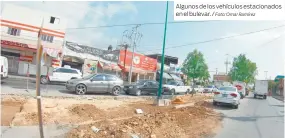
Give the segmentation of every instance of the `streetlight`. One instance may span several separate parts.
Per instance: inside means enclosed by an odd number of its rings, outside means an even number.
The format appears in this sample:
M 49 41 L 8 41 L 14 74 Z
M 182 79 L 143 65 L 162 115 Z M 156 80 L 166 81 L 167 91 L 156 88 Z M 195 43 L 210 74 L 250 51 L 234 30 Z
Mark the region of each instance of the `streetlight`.
M 168 17 L 168 2 L 167 0 L 166 7 L 166 14 L 164 26 L 164 33 L 163 46 L 162 50 L 161 67 L 160 71 L 161 73 L 160 72 L 159 86 L 159 90 L 157 96 L 157 105 L 159 102 L 159 98 L 161 97 L 162 89 L 163 71 L 164 73 L 164 54 L 165 50 L 166 34 L 167 27 Z

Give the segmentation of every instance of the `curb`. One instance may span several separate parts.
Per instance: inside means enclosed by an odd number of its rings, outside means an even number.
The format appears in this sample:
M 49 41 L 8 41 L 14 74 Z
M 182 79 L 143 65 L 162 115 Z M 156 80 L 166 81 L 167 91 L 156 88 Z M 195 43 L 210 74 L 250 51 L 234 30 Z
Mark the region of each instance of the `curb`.
M 32 80 L 36 80 L 36 78 L 28 77 L 21 77 L 23 76 L 18 77 L 14 76 L 9 76 L 8 74 L 8 79 L 12 79 L 23 80 L 28 80 L 26 79 Z
M 276 99 L 283 102 L 285 101 L 284 98 L 277 96 L 272 96 L 272 98 Z

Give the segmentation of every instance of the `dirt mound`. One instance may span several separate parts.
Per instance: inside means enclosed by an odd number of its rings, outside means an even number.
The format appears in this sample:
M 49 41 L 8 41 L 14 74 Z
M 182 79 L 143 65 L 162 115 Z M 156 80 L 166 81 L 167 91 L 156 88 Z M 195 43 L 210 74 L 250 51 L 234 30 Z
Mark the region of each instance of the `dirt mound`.
M 78 128 L 74 129 L 68 133 L 67 137 L 71 138 L 76 137 L 91 138 L 104 137 L 125 138 L 129 138 L 133 134 L 137 135 L 140 137 L 145 137 L 170 138 L 174 137 L 185 138 L 197 138 L 203 135 L 211 134 L 216 127 L 219 126 L 219 116 L 214 116 L 211 114 L 216 114 L 213 110 L 202 107 L 192 107 L 177 109 L 169 108 L 162 108 L 149 105 L 145 105 L 143 110 L 145 115 L 140 116 L 136 116 L 132 117 L 132 118 L 114 121 L 104 121 L 86 125 L 79 126 Z M 90 128 L 94 126 L 101 130 L 96 133 Z M 135 107 L 139 107 L 141 105 L 130 105 Z M 193 130 L 195 131 L 188 131 Z
M 102 110 L 97 108 L 95 105 L 89 104 L 79 104 L 71 106 L 69 110 L 73 115 L 77 115 L 78 116 L 81 118 L 86 118 L 86 120 L 96 118 L 96 119 L 105 118 L 105 111 Z
M 197 106 L 201 106 L 209 108 L 213 108 L 214 107 L 212 102 L 206 101 L 199 101 L 201 102 L 196 102 L 195 105 Z
M 1 100 L 1 126 L 9 126 L 14 118 L 15 114 L 21 111 L 22 109 L 22 107 L 25 102 L 25 100 L 20 98 L 6 98 Z

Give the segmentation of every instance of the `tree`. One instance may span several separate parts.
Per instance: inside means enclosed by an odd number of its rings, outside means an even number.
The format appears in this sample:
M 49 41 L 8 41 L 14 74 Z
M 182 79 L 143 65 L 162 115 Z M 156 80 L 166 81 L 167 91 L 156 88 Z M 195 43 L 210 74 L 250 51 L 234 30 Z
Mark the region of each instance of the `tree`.
M 189 53 L 184 61 L 182 65 L 182 67 L 181 71 L 186 75 L 187 75 L 188 79 L 192 79 L 193 85 L 194 86 L 195 84 L 197 79 L 205 81 L 209 79 L 210 76 L 208 71 L 208 67 L 205 61 L 204 57 L 202 53 L 195 49 L 194 51 Z M 194 91 L 194 87 L 192 88 L 192 92 Z
M 255 76 L 258 74 L 257 69 L 256 63 L 253 62 L 246 58 L 247 57 L 243 54 L 238 55 L 240 56 L 234 58 L 233 65 L 231 69 L 230 70 L 229 75 L 232 81 L 242 81 L 248 84 L 249 83 L 253 83 L 255 79 Z

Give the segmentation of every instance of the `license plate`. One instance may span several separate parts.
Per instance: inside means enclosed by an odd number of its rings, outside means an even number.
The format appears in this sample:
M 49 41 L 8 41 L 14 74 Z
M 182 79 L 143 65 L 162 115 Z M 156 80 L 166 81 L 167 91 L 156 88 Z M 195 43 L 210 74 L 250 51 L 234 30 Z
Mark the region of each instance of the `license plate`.
M 227 94 L 222 94 L 222 97 L 227 97 Z

